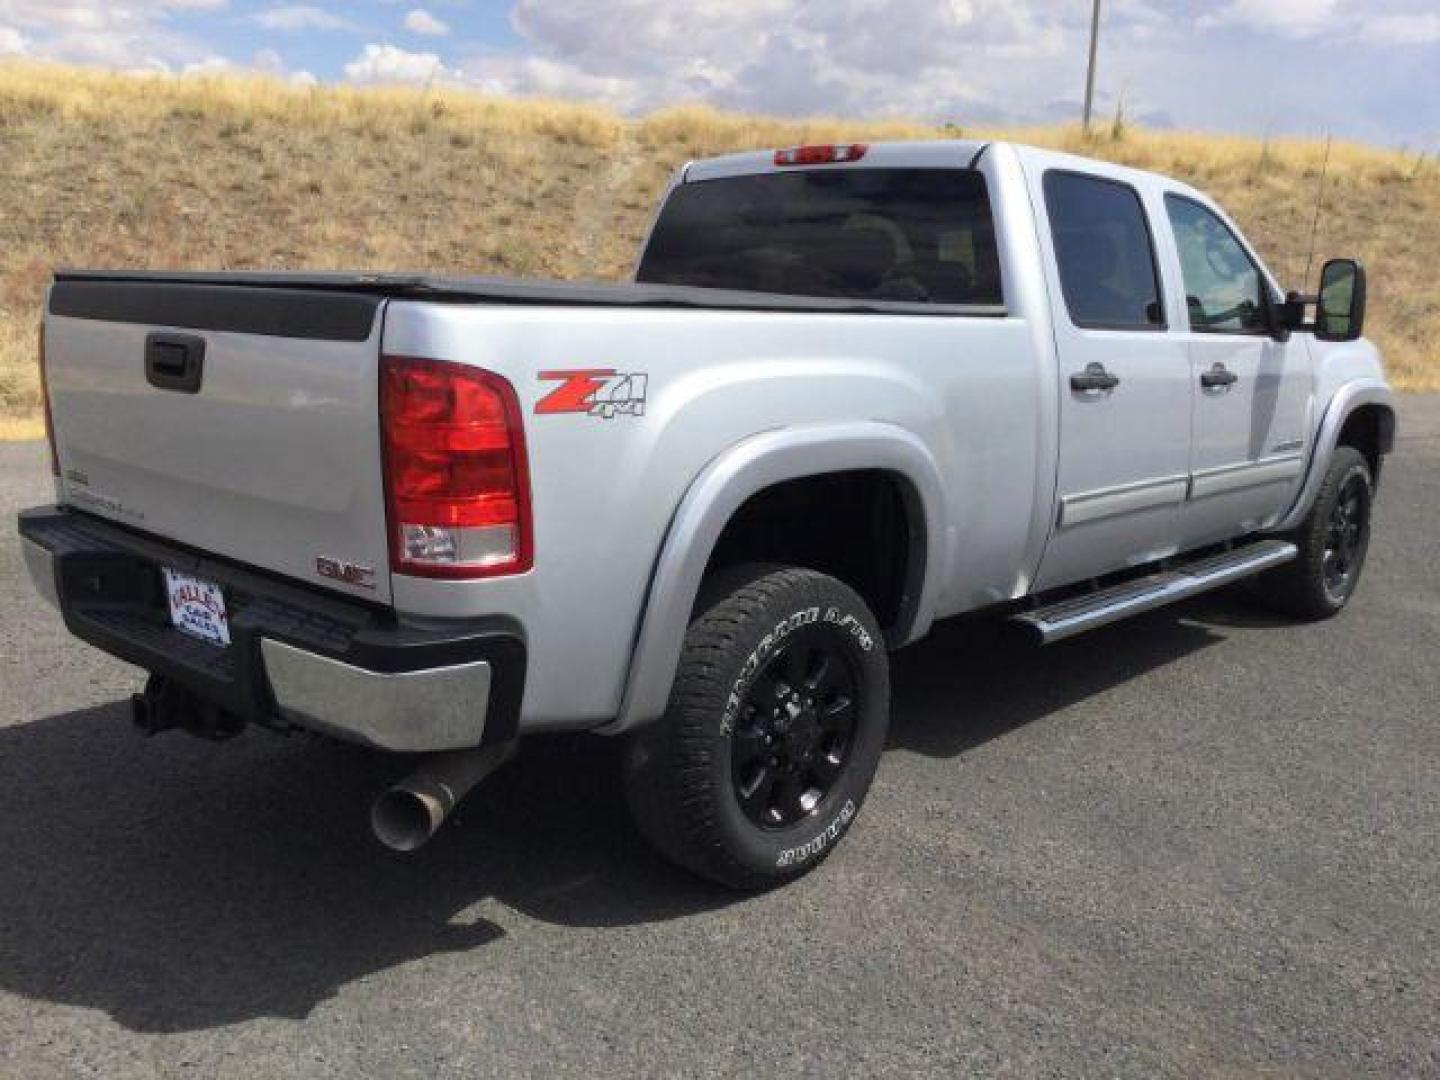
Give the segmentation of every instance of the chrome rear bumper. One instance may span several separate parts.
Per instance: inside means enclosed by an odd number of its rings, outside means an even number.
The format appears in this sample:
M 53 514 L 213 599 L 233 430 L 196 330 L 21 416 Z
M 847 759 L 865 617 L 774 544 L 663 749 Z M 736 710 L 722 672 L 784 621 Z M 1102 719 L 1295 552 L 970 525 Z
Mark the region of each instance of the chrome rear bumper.
M 22 537 L 21 542 L 23 561 L 37 591 L 46 602 L 58 609 L 60 605 L 56 582 L 55 559 L 50 551 L 28 538 Z
M 293 724 L 391 751 L 422 752 L 479 746 L 483 736 L 492 678 L 491 663 L 478 661 L 451 666 L 400 672 L 371 671 L 266 638 L 261 640 L 261 652 L 269 683 L 282 716 Z

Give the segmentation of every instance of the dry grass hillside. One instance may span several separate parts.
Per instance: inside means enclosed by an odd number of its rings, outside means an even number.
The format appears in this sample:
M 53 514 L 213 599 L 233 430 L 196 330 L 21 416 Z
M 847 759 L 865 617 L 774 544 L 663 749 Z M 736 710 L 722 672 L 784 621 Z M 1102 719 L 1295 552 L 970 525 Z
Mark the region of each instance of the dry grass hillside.
M 306 89 L 253 78 L 182 79 L 113 75 L 49 66 L 0 64 L 0 435 L 31 427 L 39 396 L 33 354 L 39 298 L 53 266 L 406 269 L 614 279 L 626 273 L 653 201 L 671 170 L 688 158 L 736 149 L 833 140 L 943 137 L 954 132 L 914 124 L 771 120 L 682 107 L 635 120 L 583 105 L 486 99 L 456 91 Z M 1385 347 L 1392 376 L 1409 388 L 1440 388 L 1440 291 L 1428 274 L 1440 245 L 1440 164 L 1421 156 L 1337 143 L 1332 152 L 1318 246 L 1321 253 L 1358 253 L 1371 267 L 1371 332 Z M 1313 142 L 1117 130 L 1112 126 L 1087 139 L 1071 127 L 967 134 L 1003 135 L 1171 173 L 1203 187 L 1225 203 L 1288 284 L 1299 284 L 1324 147 Z

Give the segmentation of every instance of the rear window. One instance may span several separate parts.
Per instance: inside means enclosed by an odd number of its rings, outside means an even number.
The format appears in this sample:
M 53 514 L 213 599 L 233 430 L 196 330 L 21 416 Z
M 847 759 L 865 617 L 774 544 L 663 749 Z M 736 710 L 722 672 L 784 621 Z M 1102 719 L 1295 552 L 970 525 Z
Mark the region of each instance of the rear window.
M 662 210 L 637 276 L 639 282 L 767 292 L 812 297 L 948 304 L 1001 304 L 1002 293 L 993 219 L 984 178 L 978 172 L 956 169 L 844 169 L 751 175 L 683 184 L 675 189 Z

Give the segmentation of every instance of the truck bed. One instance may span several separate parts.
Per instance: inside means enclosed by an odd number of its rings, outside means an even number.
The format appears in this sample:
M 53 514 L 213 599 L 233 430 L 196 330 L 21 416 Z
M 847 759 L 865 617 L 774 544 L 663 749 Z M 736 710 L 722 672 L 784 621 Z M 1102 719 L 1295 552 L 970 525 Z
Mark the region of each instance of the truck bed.
M 47 364 L 64 502 L 96 515 L 245 564 L 314 583 L 318 561 L 350 568 L 348 576 L 323 578 L 324 587 L 383 604 L 391 600 L 378 426 L 379 371 L 389 303 L 414 313 L 433 305 L 436 319 L 490 308 L 496 317 L 532 317 L 558 326 L 579 317 L 629 316 L 628 342 L 647 309 L 681 336 L 671 348 L 692 353 L 710 331 L 673 325 L 686 311 L 717 320 L 793 312 L 796 321 L 870 312 L 882 317 L 980 317 L 993 326 L 1004 308 L 808 298 L 690 287 L 355 273 L 61 270 L 51 286 L 46 324 Z M 173 385 L 150 369 L 149 350 L 191 347 L 198 355 L 195 387 Z M 595 327 L 575 330 L 577 344 L 617 356 L 630 352 Z M 505 377 L 538 394 L 535 372 L 508 371 Z

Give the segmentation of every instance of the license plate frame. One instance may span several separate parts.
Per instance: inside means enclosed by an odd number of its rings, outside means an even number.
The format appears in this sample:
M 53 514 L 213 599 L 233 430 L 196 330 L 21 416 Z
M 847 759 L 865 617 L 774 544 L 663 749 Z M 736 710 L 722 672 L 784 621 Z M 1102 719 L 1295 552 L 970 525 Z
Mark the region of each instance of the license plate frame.
M 170 620 L 174 628 L 192 637 L 218 647 L 227 648 L 231 645 L 227 609 L 222 587 L 218 584 L 186 572 L 167 567 L 162 567 Z

